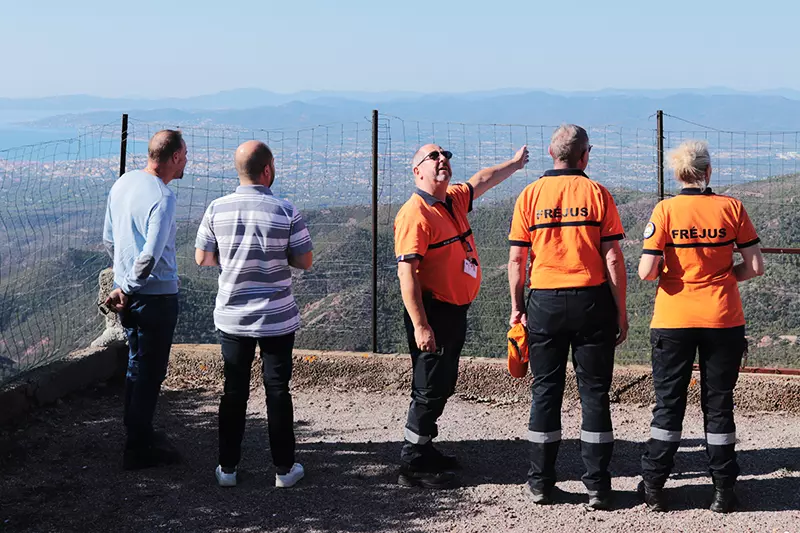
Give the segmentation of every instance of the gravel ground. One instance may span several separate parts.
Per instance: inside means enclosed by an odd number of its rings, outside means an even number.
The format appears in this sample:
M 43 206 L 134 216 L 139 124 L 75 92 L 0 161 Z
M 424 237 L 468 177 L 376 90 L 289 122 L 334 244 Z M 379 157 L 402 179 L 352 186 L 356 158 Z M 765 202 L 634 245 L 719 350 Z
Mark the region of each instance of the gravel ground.
M 642 444 L 648 436 L 649 405 L 614 405 L 613 414 L 617 441 L 612 465 L 617 509 L 610 512 L 586 511 L 578 444 L 580 415 L 576 405 L 565 405 L 563 421 L 565 437 L 559 459 L 559 503 L 549 507 L 534 507 L 523 495 L 527 450 L 524 439 L 528 406 L 524 403 L 486 403 L 457 399 L 450 402 L 441 423 L 440 448 L 458 455 L 465 465 L 459 489 L 430 492 L 395 485 L 400 439 L 408 400 L 406 394 L 353 392 L 337 389 L 294 391 L 299 459 L 306 467 L 307 477 L 293 489 L 274 489 L 274 473 L 268 453 L 263 389 L 253 391 L 238 488 L 222 489 L 215 484 L 217 389 L 165 389 L 159 407 L 158 424 L 166 429 L 186 457 L 182 465 L 135 472 L 121 471 L 120 385 L 113 384 L 70 396 L 55 406 L 37 411 L 16 426 L 0 429 L 0 531 L 200 531 L 207 532 L 306 531 L 322 532 L 569 531 L 717 531 L 800 532 L 800 417 L 783 413 L 738 412 L 741 479 L 737 488 L 744 510 L 724 517 L 707 510 L 712 486 L 706 473 L 700 410 L 690 406 L 675 475 L 667 486 L 674 510 L 661 516 L 647 512 L 635 495 Z

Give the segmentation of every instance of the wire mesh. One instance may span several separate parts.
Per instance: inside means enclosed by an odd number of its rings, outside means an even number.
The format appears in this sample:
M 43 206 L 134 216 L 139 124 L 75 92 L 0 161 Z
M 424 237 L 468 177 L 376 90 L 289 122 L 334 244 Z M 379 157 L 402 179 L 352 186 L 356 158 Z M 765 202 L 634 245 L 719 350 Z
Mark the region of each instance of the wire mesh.
M 98 286 L 98 272 L 110 262 L 101 245 L 105 198 L 117 174 L 119 147 L 119 130 L 116 123 L 84 129 L 78 137 L 0 151 L 0 302 L 0 383 L 79 348 L 86 347 L 103 327 L 95 306 Z
M 712 163 L 711 188 L 716 192 L 739 198 L 743 203 L 757 230 L 764 248 L 800 248 L 800 218 L 796 215 L 800 204 L 800 131 L 765 132 L 739 131 L 725 131 L 666 114 L 669 124 L 676 124 L 685 129 L 665 130 L 665 152 L 675 148 L 689 138 L 708 142 Z M 800 304 L 798 266 L 800 256 L 789 254 L 765 254 L 765 276 L 740 284 L 747 323 L 747 332 L 750 342 L 749 365 L 769 367 L 786 367 L 800 365 L 800 345 L 797 341 L 800 330 Z M 665 190 L 669 196 L 679 193 L 677 183 L 666 169 Z
M 553 166 L 547 149 L 555 126 L 410 122 L 393 116 L 381 116 L 379 125 L 380 175 L 380 234 L 386 236 L 379 249 L 379 293 L 383 299 L 379 304 L 379 350 L 404 353 L 408 348 L 401 320 L 402 310 L 392 238 L 393 220 L 397 211 L 415 190 L 409 162 L 419 147 L 427 143 L 436 143 L 453 152 L 453 182 L 464 182 L 481 169 L 498 164 L 512 157 L 520 146 L 528 145 L 531 160 L 526 167 L 476 201 L 470 219 L 483 269 L 483 279 L 479 296 L 470 307 L 465 354 L 477 356 L 504 356 L 510 309 L 507 278 L 508 234 L 514 201 L 523 188 Z M 655 130 L 603 126 L 587 128 L 593 148 L 588 174 L 615 193 L 626 229 L 647 217 L 655 204 L 656 186 Z M 636 334 L 619 352 L 620 361 L 644 362 L 649 352 L 649 343 L 645 337 L 647 326 L 644 321 L 652 307 L 652 297 L 648 301 L 644 288 L 642 298 L 633 298 Z M 640 252 L 637 246 L 627 246 L 629 270 Z
M 178 200 L 177 246 L 181 281 L 181 309 L 175 342 L 199 343 L 218 342 L 212 320 L 218 270 L 194 265 L 194 242 L 198 224 L 209 202 L 234 191 L 238 183 L 233 163 L 234 148 L 247 139 L 267 141 L 275 155 L 277 172 L 274 193 L 293 202 L 306 218 L 315 247 L 313 270 L 293 273 L 293 289 L 301 309 L 302 324 L 296 346 L 306 348 L 369 351 L 371 342 L 371 121 L 364 119 L 295 130 L 264 130 L 129 121 L 127 169 L 144 168 L 151 134 L 166 127 L 182 129 L 189 153 L 185 177 L 171 184 Z M 111 263 L 100 246 L 106 197 L 119 169 L 119 126 L 109 124 L 86 129 L 73 139 L 0 151 L 0 378 L 0 382 L 87 345 L 101 330 L 103 321 L 94 313 L 98 272 Z M 552 165 L 547 150 L 553 126 L 419 122 L 381 114 L 378 123 L 378 351 L 407 352 L 393 242 L 394 215 L 415 190 L 409 160 L 421 145 L 433 141 L 452 151 L 454 181 L 465 181 L 477 171 L 510 158 L 525 143 L 532 154 L 528 166 L 476 201 L 470 220 L 485 274 L 480 294 L 471 307 L 465 356 L 503 356 L 510 304 L 506 274 L 508 230 L 515 196 Z M 794 211 L 800 187 L 800 135 L 795 132 L 725 132 L 691 123 L 692 129 L 664 131 L 667 151 L 689 137 L 708 140 L 711 148 L 715 190 L 742 198 L 766 247 L 800 247 L 800 223 Z M 618 349 L 618 363 L 649 362 L 649 325 L 656 285 L 638 280 L 636 273 L 643 229 L 657 200 L 656 130 L 604 126 L 588 128 L 592 149 L 588 174 L 613 191 L 628 238 L 622 243 L 629 275 L 628 309 L 631 325 L 629 340 Z M 763 366 L 798 366 L 800 326 L 800 273 L 797 255 L 769 255 L 766 276 L 741 284 L 751 348 L 748 363 Z M 668 178 L 666 192 L 674 195 L 677 187 Z
M 233 192 L 239 183 L 232 159 L 236 149 L 243 141 L 255 139 L 267 142 L 276 158 L 276 180 L 272 187 L 273 193 L 292 202 L 305 218 L 315 247 L 313 270 L 306 272 L 293 271 L 293 290 L 302 314 L 303 326 L 296 337 L 296 346 L 303 348 L 348 350 L 370 350 L 371 271 L 371 123 L 366 120 L 314 127 L 295 131 L 275 130 L 248 130 L 220 127 L 200 127 L 150 123 L 131 120 L 129 124 L 128 168 L 142 168 L 146 165 L 148 139 L 158 130 L 169 127 L 181 129 L 188 151 L 188 162 L 183 179 L 171 183 L 177 198 L 177 230 L 176 245 L 181 283 L 180 300 L 181 309 L 174 342 L 217 343 L 213 319 L 218 270 L 194 265 L 194 246 L 197 229 L 207 206 L 214 199 Z

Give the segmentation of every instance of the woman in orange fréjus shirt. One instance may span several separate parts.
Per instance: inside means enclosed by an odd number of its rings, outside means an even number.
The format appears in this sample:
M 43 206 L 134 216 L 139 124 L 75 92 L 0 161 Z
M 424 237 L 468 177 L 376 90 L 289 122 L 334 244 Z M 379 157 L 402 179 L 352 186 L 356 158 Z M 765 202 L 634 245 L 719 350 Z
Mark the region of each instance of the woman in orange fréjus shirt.
M 700 141 L 686 141 L 669 155 L 681 193 L 658 203 L 644 231 L 644 245 L 638 275 L 644 280 L 659 280 L 651 329 L 653 379 L 656 397 L 650 438 L 642 458 L 643 480 L 639 487 L 648 507 L 655 511 L 667 511 L 663 488 L 674 464 L 674 455 L 679 447 L 693 362 L 699 350 L 701 397 L 710 474 L 715 485 L 711 511 L 728 512 L 734 509 L 736 502 L 733 486 L 739 473 L 735 450 L 736 437 L 733 410 L 733 395 L 743 354 L 746 350 L 745 323 L 738 283 L 763 274 L 763 262 L 758 237 L 742 203 L 737 199 L 714 193 L 709 187 L 712 169 L 707 143 Z M 744 261 L 734 265 L 734 246 L 741 252 Z

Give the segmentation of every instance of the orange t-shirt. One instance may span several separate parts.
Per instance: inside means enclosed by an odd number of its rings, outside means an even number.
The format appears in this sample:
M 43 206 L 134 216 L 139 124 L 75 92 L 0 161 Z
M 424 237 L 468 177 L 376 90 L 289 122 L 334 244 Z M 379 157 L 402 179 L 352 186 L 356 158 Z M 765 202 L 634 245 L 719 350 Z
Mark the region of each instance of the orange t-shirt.
M 544 176 L 527 186 L 521 193 L 516 202 L 509 237 L 510 246 L 530 247 L 531 260 L 530 289 L 549 289 L 597 286 L 607 281 L 605 266 L 600 251 L 601 242 L 624 239 L 624 232 L 614 200 L 606 188 L 591 179 L 578 169 L 547 170 Z
M 446 201 L 442 201 L 427 193 L 418 189 L 399 211 L 394 223 L 395 253 L 398 262 L 419 259 L 418 277 L 423 293 L 431 293 L 435 299 L 457 305 L 470 304 L 478 294 L 481 278 L 481 270 L 473 235 L 466 214 L 472 210 L 474 191 L 469 183 L 450 185 L 447 190 Z
M 714 194 L 709 188 L 705 190 L 686 188 L 677 196 L 658 203 L 645 229 L 643 254 L 663 255 L 665 266 L 660 276 L 651 328 L 727 328 L 745 325 L 745 320 L 737 281 L 733 272 L 734 243 L 739 249 L 754 245 L 760 241 L 741 201 L 727 196 Z

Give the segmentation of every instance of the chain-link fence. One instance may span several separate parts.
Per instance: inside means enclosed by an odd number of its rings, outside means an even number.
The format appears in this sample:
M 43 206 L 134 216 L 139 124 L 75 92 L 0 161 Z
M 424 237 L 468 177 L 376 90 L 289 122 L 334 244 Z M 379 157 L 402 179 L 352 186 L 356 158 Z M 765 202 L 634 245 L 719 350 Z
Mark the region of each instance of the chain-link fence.
M 425 143 L 438 143 L 455 154 L 451 161 L 454 181 L 465 181 L 479 170 L 508 160 L 523 144 L 529 147 L 530 161 L 526 167 L 476 201 L 470 219 L 482 265 L 483 279 L 480 294 L 469 310 L 469 331 L 464 354 L 484 356 L 504 356 L 510 306 L 507 276 L 508 234 L 514 201 L 523 188 L 553 166 L 547 149 L 555 126 L 442 123 L 426 123 L 382 115 L 379 122 L 380 179 L 379 184 L 381 215 L 379 221 L 380 235 L 386 235 L 380 251 L 379 265 L 380 281 L 379 324 L 382 328 L 379 338 L 379 350 L 405 352 L 407 346 L 400 318 L 402 311 L 392 237 L 394 215 L 415 189 L 409 163 L 417 149 Z M 589 175 L 612 190 L 621 205 L 630 204 L 628 210 L 622 209 L 623 222 L 626 228 L 649 215 L 656 198 L 656 179 L 655 130 L 607 126 L 587 128 L 593 145 Z M 621 360 L 645 361 L 647 355 L 646 322 L 653 305 L 652 298 L 631 298 L 631 313 L 642 320 L 634 320 L 634 335 L 622 349 Z M 629 250 L 629 270 L 635 267 L 635 254 Z
M 321 126 L 295 131 L 245 130 L 226 128 L 181 127 L 173 124 L 158 124 L 129 121 L 127 168 L 143 168 L 146 164 L 148 139 L 159 129 L 180 127 L 188 150 L 188 162 L 183 179 L 174 181 L 173 186 L 177 199 L 178 230 L 176 240 L 181 287 L 180 296 L 181 312 L 175 338 L 178 343 L 217 343 L 212 314 L 217 290 L 217 268 L 196 267 L 194 259 L 194 246 L 197 228 L 208 204 L 214 199 L 233 192 L 239 183 L 232 160 L 236 147 L 248 139 L 264 140 L 272 149 L 276 163 L 276 180 L 272 188 L 275 194 L 291 201 L 304 215 L 314 243 L 314 267 L 310 272 L 293 272 L 293 291 L 303 312 L 303 326 L 297 337 L 296 346 L 306 348 L 350 350 L 368 350 L 370 345 L 372 297 L 369 284 L 371 273 L 371 122 L 363 120 L 350 123 Z
M 749 365 L 771 367 L 800 367 L 800 345 L 798 341 L 800 326 L 800 256 L 795 253 L 800 246 L 800 144 L 800 132 L 767 132 L 725 131 L 665 114 L 667 127 L 664 132 L 664 146 L 666 152 L 689 138 L 708 141 L 712 162 L 711 188 L 716 192 L 736 197 L 742 200 L 759 234 L 763 247 L 774 253 L 765 253 L 765 276 L 740 284 L 747 322 L 747 332 L 750 339 Z M 676 182 L 667 171 L 665 194 L 670 197 L 679 192 Z
M 508 228 L 515 196 L 552 165 L 547 150 L 553 126 L 421 122 L 381 115 L 376 123 L 377 143 L 373 148 L 373 122 L 368 118 L 299 130 L 244 130 L 233 127 L 193 126 L 128 121 L 126 169 L 144 168 L 149 136 L 164 127 L 181 128 L 190 154 L 184 178 L 171 184 L 179 202 L 177 244 L 181 282 L 181 311 L 175 342 L 216 343 L 213 315 L 217 270 L 194 265 L 194 242 L 197 226 L 209 202 L 234 190 L 238 182 L 233 165 L 234 148 L 247 139 L 267 141 L 276 156 L 277 177 L 273 191 L 296 204 L 307 220 L 316 249 L 313 270 L 293 273 L 294 291 L 301 308 L 303 325 L 296 345 L 305 348 L 369 351 L 372 346 L 372 305 L 377 306 L 376 345 L 380 352 L 407 351 L 393 245 L 394 214 L 414 191 L 409 160 L 421 145 L 433 141 L 453 151 L 453 181 L 464 181 L 480 169 L 507 160 L 525 143 L 532 154 L 528 166 L 478 200 L 470 219 L 485 274 L 480 294 L 470 309 L 467 355 L 503 356 L 510 303 L 506 276 Z M 119 167 L 119 127 L 115 124 L 88 129 L 77 138 L 0 152 L 0 315 L 0 382 L 86 344 L 100 331 L 101 321 L 94 310 L 98 270 L 110 264 L 100 247 L 105 200 Z M 709 140 L 714 166 L 713 189 L 742 198 L 767 247 L 800 247 L 800 225 L 793 211 L 800 190 L 798 133 L 723 132 L 692 123 L 692 129 L 663 131 L 665 151 L 690 137 Z M 628 236 L 623 244 L 629 275 L 630 339 L 619 349 L 618 362 L 649 362 L 649 325 L 656 286 L 635 277 L 642 231 L 658 198 L 657 129 L 602 126 L 588 128 L 593 147 L 588 174 L 613 192 Z M 797 367 L 799 322 L 797 255 L 768 255 L 766 276 L 741 285 L 751 338 L 750 364 Z M 377 292 L 372 296 L 372 187 L 377 186 Z M 377 151 L 377 184 L 372 175 L 373 149 Z M 676 193 L 674 182 L 667 177 L 666 196 Z
M 119 162 L 119 125 L 115 124 L 87 128 L 76 138 L 21 147 L 0 152 L 0 382 L 87 345 L 103 328 L 95 306 L 98 287 L 98 272 L 107 265 L 108 259 L 101 245 L 105 200 L 117 173 Z

